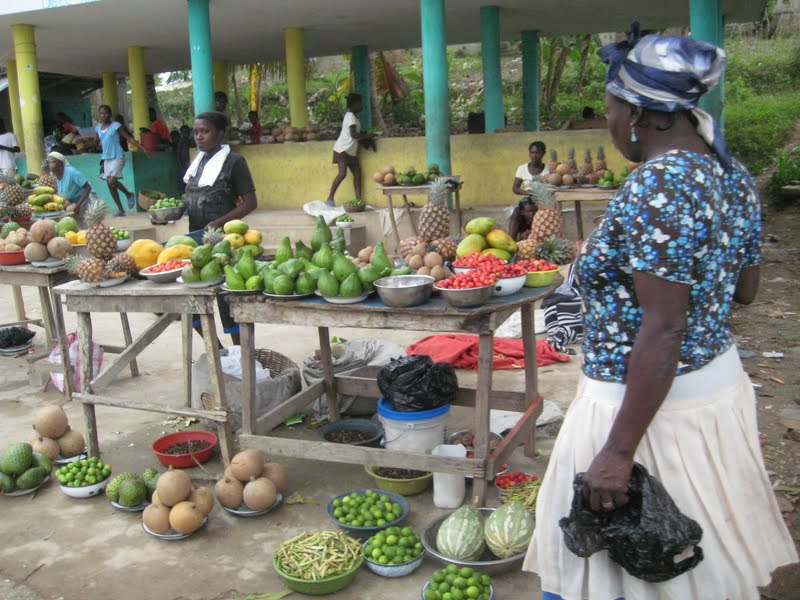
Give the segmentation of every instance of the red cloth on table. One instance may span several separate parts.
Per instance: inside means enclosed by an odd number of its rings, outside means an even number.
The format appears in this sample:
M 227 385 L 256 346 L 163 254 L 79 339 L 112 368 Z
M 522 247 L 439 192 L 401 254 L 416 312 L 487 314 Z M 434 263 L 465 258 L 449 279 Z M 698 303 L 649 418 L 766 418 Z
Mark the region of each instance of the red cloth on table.
M 409 346 L 406 350 L 408 355 L 429 355 L 434 362 L 449 362 L 453 367 L 471 370 L 478 370 L 479 336 L 462 334 L 430 335 Z M 516 338 L 494 338 L 494 355 L 493 366 L 495 370 L 524 368 L 525 358 L 522 339 Z M 544 340 L 538 340 L 536 344 L 537 354 L 537 362 L 539 367 L 570 360 L 569 356 L 558 352 Z

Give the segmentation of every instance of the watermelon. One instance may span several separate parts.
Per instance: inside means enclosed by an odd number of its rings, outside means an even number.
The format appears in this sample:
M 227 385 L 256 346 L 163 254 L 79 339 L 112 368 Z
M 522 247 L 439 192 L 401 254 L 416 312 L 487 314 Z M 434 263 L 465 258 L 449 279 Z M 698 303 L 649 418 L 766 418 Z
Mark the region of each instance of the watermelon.
M 477 560 L 481 555 L 485 547 L 483 527 L 480 518 L 478 509 L 469 505 L 464 505 L 445 519 L 440 526 L 437 535 L 436 543 L 438 550 L 445 556 L 454 560 L 467 561 Z
M 526 551 L 534 531 L 535 519 L 521 502 L 513 501 L 502 505 L 493 512 L 486 520 L 484 527 L 484 535 L 486 543 L 493 554 L 502 559 L 518 555 Z

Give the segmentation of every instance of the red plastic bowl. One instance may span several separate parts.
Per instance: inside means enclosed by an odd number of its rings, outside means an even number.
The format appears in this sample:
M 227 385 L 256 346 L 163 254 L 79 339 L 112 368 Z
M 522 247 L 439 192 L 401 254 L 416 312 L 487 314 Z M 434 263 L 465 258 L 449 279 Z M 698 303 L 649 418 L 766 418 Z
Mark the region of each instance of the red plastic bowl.
M 154 441 L 151 447 L 161 463 L 166 466 L 171 466 L 175 468 L 183 468 L 194 467 L 198 463 L 205 463 L 210 459 L 218 443 L 218 437 L 214 433 L 201 430 L 186 430 L 165 435 Z M 167 454 L 162 452 L 171 446 L 192 440 L 211 442 L 209 447 L 194 453 L 174 454 Z
M 24 255 L 24 251 L 4 251 L 0 253 L 0 265 L 18 265 L 23 264 L 27 262 Z

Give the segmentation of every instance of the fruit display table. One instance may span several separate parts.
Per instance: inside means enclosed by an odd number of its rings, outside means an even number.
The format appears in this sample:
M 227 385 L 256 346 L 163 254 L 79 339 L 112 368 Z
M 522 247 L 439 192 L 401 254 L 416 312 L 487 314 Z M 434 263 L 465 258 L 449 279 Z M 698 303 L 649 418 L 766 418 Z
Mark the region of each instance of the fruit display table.
M 581 205 L 585 202 L 594 204 L 599 203 L 607 203 L 613 197 L 617 190 L 616 188 L 579 188 L 560 189 L 555 187 L 554 192 L 556 200 L 560 203 L 572 203 L 575 209 L 576 223 L 576 227 L 578 235 L 578 239 L 584 239 L 584 234 L 582 220 L 582 212 Z
M 330 304 L 319 298 L 296 301 L 271 300 L 262 295 L 231 297 L 232 315 L 241 327 L 242 373 L 242 431 L 238 439 L 242 448 L 256 448 L 270 455 L 281 455 L 308 459 L 461 474 L 474 477 L 473 493 L 483 504 L 488 482 L 517 446 L 524 445 L 526 456 L 532 456 L 535 448 L 535 422 L 542 409 L 542 400 L 537 391 L 537 365 L 533 315 L 535 302 L 547 296 L 563 280 L 558 276 L 550 287 L 526 288 L 511 296 L 495 297 L 479 308 L 456 309 L 449 306 L 439 297 L 432 298 L 428 303 L 411 308 L 392 308 L 385 305 L 375 296 L 359 304 L 343 305 Z M 380 394 L 375 376 L 359 376 L 357 372 L 334 375 L 330 348 L 329 327 L 345 327 L 477 334 L 479 338 L 479 355 L 476 390 L 460 388 L 455 405 L 474 407 L 475 458 L 434 457 L 426 454 L 316 441 L 298 440 L 266 435 L 287 418 L 305 408 L 323 393 L 327 396 L 331 419 L 338 420 L 337 393 L 378 398 Z M 307 388 L 257 419 L 254 410 L 255 402 L 254 331 L 256 323 L 291 325 L 315 324 L 318 328 L 321 358 L 325 375 L 324 380 Z M 494 331 L 518 308 L 522 315 L 522 334 L 526 359 L 524 392 L 492 391 L 492 374 Z M 490 408 L 523 412 L 523 416 L 498 446 L 489 453 L 489 426 Z
M 233 453 L 233 434 L 228 418 L 219 347 L 214 318 L 217 288 L 190 288 L 178 283 L 157 284 L 149 281 L 131 280 L 121 285 L 99 289 L 76 280 L 56 287 L 54 293 L 65 297 L 68 310 L 77 313 L 79 342 L 81 353 L 81 373 L 82 391 L 71 396 L 82 403 L 86 424 L 89 455 L 99 455 L 99 447 L 95 411 L 95 404 L 164 413 L 207 420 L 217 423 L 223 462 L 227 465 Z M 97 394 L 112 383 L 115 377 L 129 365 L 134 366 L 136 357 L 165 331 L 170 324 L 179 319 L 182 324 L 182 338 L 185 406 L 174 407 L 154 401 L 131 401 Z M 125 331 L 125 346 L 112 362 L 104 366 L 100 373 L 93 375 L 91 359 L 92 323 L 91 316 L 92 312 L 116 312 L 123 316 L 127 313 L 152 313 L 157 315 L 151 325 L 134 340 L 128 327 Z M 219 409 L 191 409 L 192 363 L 192 321 L 194 313 L 200 317 L 216 405 Z M 137 376 L 139 371 L 132 368 L 132 375 Z
M 387 199 L 390 220 L 396 242 L 396 246 L 395 250 L 399 251 L 400 239 L 397 223 L 393 211 L 393 195 L 402 195 L 404 202 L 404 207 L 407 213 L 415 235 L 419 234 L 411 216 L 410 207 L 407 196 L 412 195 L 423 195 L 427 196 L 430 193 L 431 183 L 419 185 L 377 185 Z M 456 217 L 457 221 L 458 231 L 462 230 L 462 218 L 460 206 L 460 191 L 463 183 L 458 176 L 446 176 L 457 181 L 457 185 L 451 185 L 451 191 L 454 192 Z
M 13 266 L 0 265 L 0 284 L 6 284 L 11 286 L 14 299 L 17 321 L 0 324 L 0 328 L 15 326 L 35 325 L 44 329 L 46 338 L 46 347 L 38 351 L 27 355 L 26 359 L 30 364 L 48 356 L 53 347 L 60 345 L 62 356 L 66 355 L 66 338 L 61 304 L 53 293 L 53 288 L 74 278 L 64 266 L 45 268 L 35 267 L 29 264 Z M 37 287 L 41 308 L 41 319 L 27 317 L 21 286 Z M 65 395 L 70 398 L 69 377 L 65 376 Z M 67 373 L 69 363 L 65 363 L 60 367 L 54 367 Z

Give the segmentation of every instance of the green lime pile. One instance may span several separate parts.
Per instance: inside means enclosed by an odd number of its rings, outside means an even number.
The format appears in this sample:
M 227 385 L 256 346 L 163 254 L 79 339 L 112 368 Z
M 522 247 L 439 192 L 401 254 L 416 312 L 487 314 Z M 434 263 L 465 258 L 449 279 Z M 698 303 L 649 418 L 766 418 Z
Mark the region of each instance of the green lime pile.
M 112 226 L 111 229 L 112 233 L 117 240 L 125 240 L 130 238 L 130 232 L 126 230 L 118 228 Z
M 80 487 L 95 484 L 102 481 L 110 476 L 111 472 L 111 467 L 101 461 L 99 457 L 92 457 L 70 463 L 56 470 L 56 477 L 61 485 L 69 487 Z
M 386 495 L 380 495 L 373 490 L 368 489 L 362 494 L 355 492 L 332 500 L 333 515 L 339 522 L 354 527 L 383 527 L 395 521 L 402 516 L 403 511 L 401 506 Z
M 354 222 L 354 221 L 353 217 L 347 214 L 344 214 L 339 216 L 334 220 L 337 222 Z
M 161 198 L 149 209 L 152 210 L 167 208 L 175 208 L 182 207 L 184 203 L 180 200 L 175 198 Z
M 433 572 L 424 595 L 425 600 L 489 600 L 491 593 L 491 579 L 489 575 L 479 573 L 468 567 L 458 567 L 452 564 L 443 569 Z
M 366 560 L 383 565 L 398 565 L 410 562 L 419 557 L 424 551 L 420 538 L 410 527 L 390 527 L 369 538 L 364 549 Z

